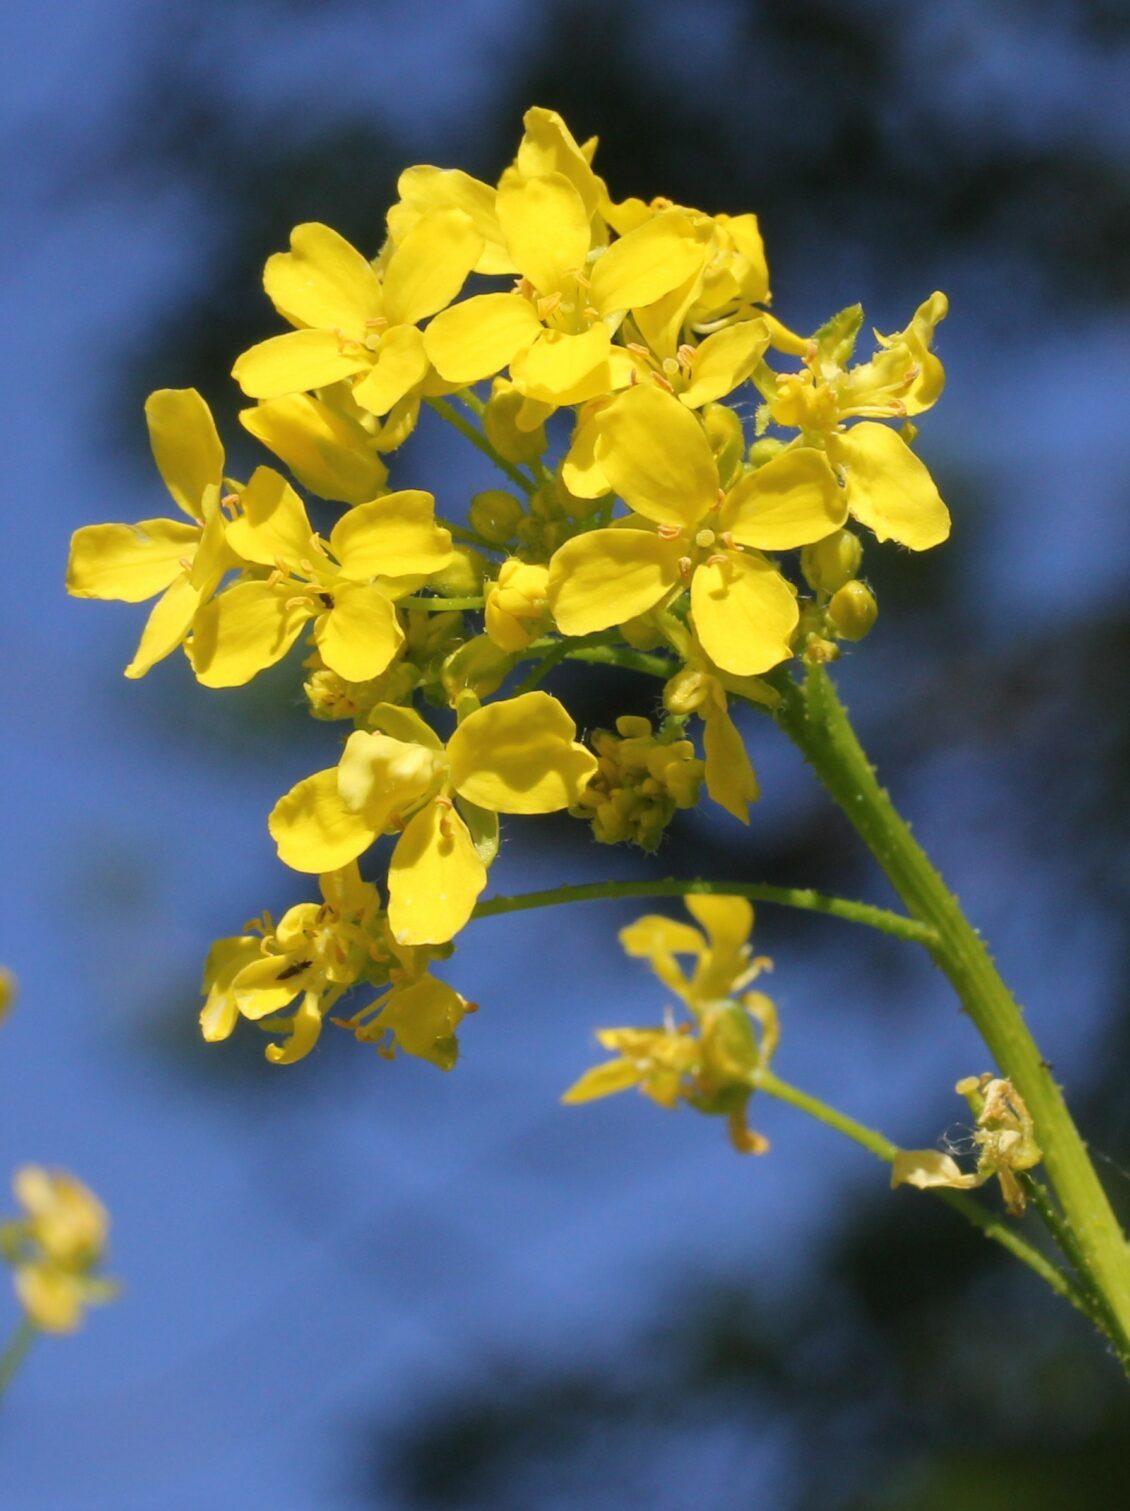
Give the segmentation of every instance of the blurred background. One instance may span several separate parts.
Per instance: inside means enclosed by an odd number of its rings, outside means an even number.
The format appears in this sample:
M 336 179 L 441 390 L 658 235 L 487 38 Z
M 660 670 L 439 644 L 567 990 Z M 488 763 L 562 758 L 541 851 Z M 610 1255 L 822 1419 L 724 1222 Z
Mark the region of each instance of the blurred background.
M 598 165 L 613 191 L 762 216 L 778 315 L 803 330 L 858 299 L 878 330 L 896 330 L 935 287 L 952 300 L 938 343 L 950 384 L 918 443 L 955 515 L 952 543 L 926 557 L 868 549 L 880 624 L 841 665 L 841 686 L 897 800 L 991 942 L 1100 1157 L 1121 1211 L 1130 1212 L 1128 843 L 1130 463 L 1130 11 L 1118 0 L 950 0 L 923 8 L 837 0 L 565 0 L 392 4 L 375 0 L 48 0 L 6 12 L 2 140 L 6 587 L 0 601 L 6 660 L 0 956 L 21 978 L 21 999 L 0 1040 L 0 1173 L 28 1160 L 68 1166 L 102 1195 L 114 1215 L 112 1267 L 126 1289 L 74 1339 L 38 1344 L 0 1420 L 5 1504 L 14 1508 L 683 1508 L 849 1511 L 1110 1506 L 1130 1421 L 1117 1370 L 1076 1316 L 925 1196 L 888 1192 L 883 1167 L 782 1107 L 754 1106 L 773 1153 L 740 1160 L 717 1124 L 627 1097 L 565 1110 L 558 1095 L 596 1056 L 596 1026 L 657 1021 L 663 991 L 615 946 L 615 929 L 644 909 L 598 905 L 475 925 L 443 973 L 479 1004 L 454 1075 L 405 1058 L 391 1066 L 332 1032 L 298 1068 L 270 1068 L 254 1030 L 211 1048 L 197 1038 L 199 968 L 210 939 L 308 894 L 275 860 L 264 816 L 290 783 L 331 760 L 338 732 L 304 716 L 294 659 L 240 691 L 205 693 L 177 655 L 138 684 L 122 679 L 145 611 L 64 598 L 67 538 L 80 524 L 165 514 L 168 500 L 148 456 L 141 405 L 154 386 L 197 386 L 215 407 L 237 476 L 255 463 L 228 371 L 236 353 L 280 327 L 260 288 L 261 265 L 297 222 L 320 218 L 375 253 L 400 167 L 431 161 L 494 180 L 514 152 L 528 104 L 560 109 L 579 138 L 600 134 Z M 954 1080 L 989 1067 L 944 985 L 912 947 L 765 906 L 757 924 L 784 1022 L 779 1071 L 907 1145 L 929 1145 L 961 1121 Z M 890 898 L 849 833 L 769 725 L 749 730 L 765 794 L 747 833 L 718 811 L 679 824 L 657 861 L 601 848 L 567 818 L 511 825 L 496 885 L 506 891 L 602 876 L 702 873 Z M 459 438 L 425 423 L 393 473 L 454 512 L 492 476 Z M 603 675 L 560 685 L 582 725 L 654 709 L 655 688 Z

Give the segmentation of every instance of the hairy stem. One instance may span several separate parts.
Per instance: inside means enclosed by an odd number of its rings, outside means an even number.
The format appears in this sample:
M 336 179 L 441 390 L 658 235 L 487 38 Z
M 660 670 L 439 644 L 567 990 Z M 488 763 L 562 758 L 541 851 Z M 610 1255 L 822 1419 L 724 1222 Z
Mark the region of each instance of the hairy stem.
M 811 667 L 803 683 L 778 681 L 784 697 L 775 715 L 871 851 L 913 917 L 934 927 L 938 939 L 929 947 L 936 962 L 949 979 L 1001 1072 L 1011 1079 L 1033 1118 L 1044 1163 L 1087 1279 L 1102 1296 L 1117 1334 L 1114 1340 L 1121 1359 L 1130 1359 L 1130 1250 L 1060 1090 L 1025 1023 L 1022 1012 L 1002 980 L 985 945 L 880 786 L 824 667 Z
M 815 912 L 873 928 L 891 936 L 932 947 L 937 937 L 931 925 L 870 905 L 809 890 L 725 881 L 667 879 L 658 881 L 615 881 L 570 885 L 508 897 L 496 897 L 478 904 L 472 917 L 481 919 L 566 903 L 625 898 L 684 897 L 694 895 L 728 895 Z

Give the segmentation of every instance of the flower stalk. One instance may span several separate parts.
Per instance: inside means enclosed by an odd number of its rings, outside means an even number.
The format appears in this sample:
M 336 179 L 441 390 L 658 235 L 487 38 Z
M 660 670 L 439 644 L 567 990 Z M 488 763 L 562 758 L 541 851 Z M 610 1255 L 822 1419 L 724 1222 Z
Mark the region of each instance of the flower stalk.
M 987 947 L 893 805 L 862 748 L 825 667 L 812 666 L 801 683 L 781 678 L 776 684 L 784 696 L 776 712 L 778 723 L 799 749 L 874 856 L 912 916 L 936 929 L 936 941 L 928 946 L 936 963 L 947 976 L 1001 1071 L 1011 1079 L 1030 1110 L 1044 1151 L 1044 1163 L 1087 1279 L 1103 1299 L 1115 1331 L 1114 1344 L 1124 1364 L 1130 1357 L 1130 1250 L 1059 1087 L 1026 1024 L 1021 1009 L 997 971 Z

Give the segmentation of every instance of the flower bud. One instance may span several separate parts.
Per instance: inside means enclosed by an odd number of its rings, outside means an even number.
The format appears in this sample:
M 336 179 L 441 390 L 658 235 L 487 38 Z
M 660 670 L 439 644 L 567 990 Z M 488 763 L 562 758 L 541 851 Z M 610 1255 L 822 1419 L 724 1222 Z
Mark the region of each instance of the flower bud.
M 484 578 L 488 565 L 487 558 L 472 547 L 458 542 L 453 545 L 454 556 L 450 564 L 429 578 L 429 586 L 443 596 L 453 598 L 474 597 L 481 593 Z
M 878 606 L 873 593 L 861 582 L 857 580 L 846 583 L 833 595 L 827 610 L 829 621 L 840 636 L 850 641 L 859 641 L 869 633 L 877 618 Z
M 478 493 L 470 500 L 469 521 L 472 529 L 485 540 L 495 545 L 503 545 L 512 540 L 524 513 L 522 505 L 516 496 L 504 490 L 492 489 Z
M 733 409 L 719 403 L 707 403 L 701 412 L 707 437 L 716 461 L 722 486 L 728 488 L 734 481 L 742 460 L 745 443 L 744 433 L 740 418 Z
M 858 537 L 848 530 L 840 529 L 819 542 L 804 547 L 801 554 L 801 567 L 806 580 L 814 590 L 834 593 L 857 576 L 862 557 L 862 544 Z
M 759 468 L 779 455 L 784 449 L 784 441 L 771 437 L 764 437 L 750 444 L 748 455 L 748 463 L 755 468 Z
M 505 652 L 516 653 L 523 651 L 542 633 L 548 622 L 547 593 L 549 573 L 546 566 L 529 564 L 511 557 L 500 568 L 497 582 L 488 586 L 484 618 L 486 632 L 492 642 Z
M 532 430 L 519 429 L 516 419 L 526 400 L 506 379 L 495 379 L 483 416 L 483 429 L 492 446 L 508 461 L 518 464 L 529 462 L 539 458 L 548 447 L 544 426 L 540 425 Z
M 449 656 L 442 666 L 441 680 L 448 697 L 452 702 L 464 691 L 468 689 L 485 698 L 496 692 L 514 666 L 513 657 L 504 652 L 485 635 L 479 635 L 466 642 Z

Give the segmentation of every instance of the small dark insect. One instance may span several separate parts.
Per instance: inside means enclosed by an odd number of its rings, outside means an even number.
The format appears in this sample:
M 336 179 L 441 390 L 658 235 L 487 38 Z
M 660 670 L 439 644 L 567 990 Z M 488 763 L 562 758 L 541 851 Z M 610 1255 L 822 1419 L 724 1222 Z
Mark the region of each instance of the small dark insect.
M 310 960 L 304 960 L 293 963 L 278 974 L 277 981 L 280 983 L 293 978 L 309 968 L 312 963 Z

